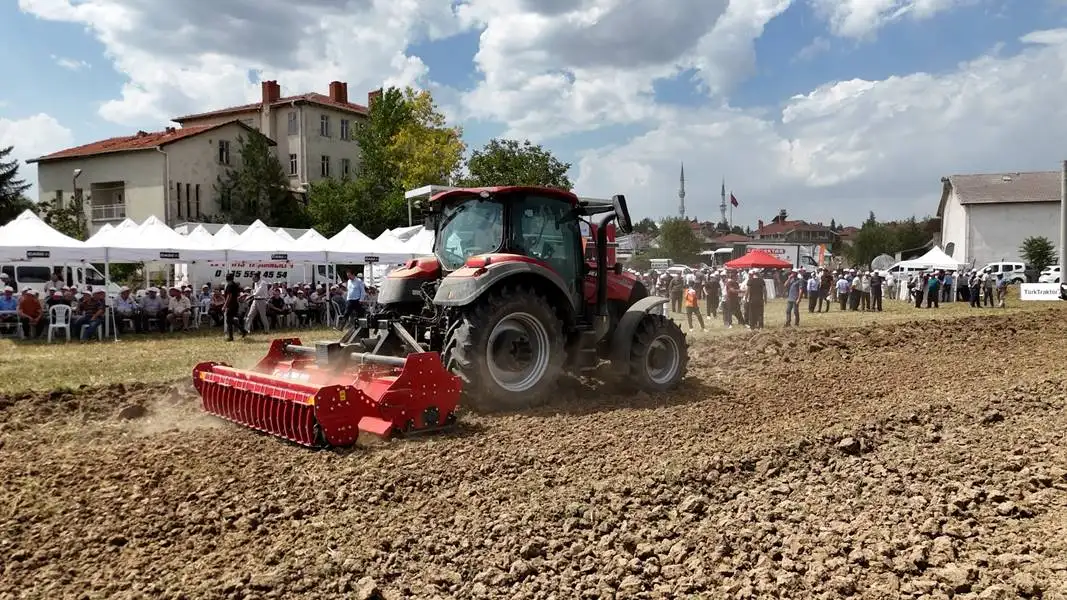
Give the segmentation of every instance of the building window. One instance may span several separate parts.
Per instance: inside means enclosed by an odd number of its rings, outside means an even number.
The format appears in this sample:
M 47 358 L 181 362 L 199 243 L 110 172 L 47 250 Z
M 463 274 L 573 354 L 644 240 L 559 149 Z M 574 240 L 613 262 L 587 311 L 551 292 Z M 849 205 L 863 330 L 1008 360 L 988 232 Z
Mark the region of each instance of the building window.
M 320 115 L 320 135 L 323 137 L 330 137 L 330 120 L 328 115 Z
M 226 140 L 220 140 L 218 144 L 218 160 L 221 165 L 230 165 L 230 142 Z
M 330 177 L 330 157 L 323 155 L 321 158 L 321 177 Z
M 176 199 L 176 203 L 177 217 L 183 217 L 182 206 L 182 197 L 181 199 L 182 183 L 175 183 Z
M 63 190 L 56 190 L 55 193 L 54 203 L 57 208 L 61 208 L 63 205 Z
M 200 185 L 201 184 L 195 184 L 195 218 L 199 220 L 201 213 Z
M 340 122 L 340 138 L 346 141 L 350 139 L 350 121 L 347 119 L 342 119 Z
M 290 176 L 296 176 L 298 173 L 298 169 L 297 154 L 289 154 L 289 172 Z
M 350 176 L 350 159 L 346 158 L 341 158 L 341 177 L 346 178 Z
M 299 135 L 299 127 L 297 113 L 296 111 L 289 111 L 288 114 L 288 135 Z
M 185 195 L 186 217 L 190 219 L 193 215 L 191 209 L 191 184 L 187 183 L 185 185 Z

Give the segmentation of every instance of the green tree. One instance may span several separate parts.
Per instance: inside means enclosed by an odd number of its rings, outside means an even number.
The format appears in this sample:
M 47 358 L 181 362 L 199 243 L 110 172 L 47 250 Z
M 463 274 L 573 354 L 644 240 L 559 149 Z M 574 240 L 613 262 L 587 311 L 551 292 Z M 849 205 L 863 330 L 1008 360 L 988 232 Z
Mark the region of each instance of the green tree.
M 894 239 L 894 251 L 901 251 L 914 250 L 926 246 L 930 241 L 930 236 L 920 224 L 914 216 L 901 222 L 893 223 L 890 227 L 892 231 Z
M 659 226 L 660 237 L 659 241 L 660 249 L 669 257 L 678 262 L 692 262 L 699 256 L 700 248 L 700 241 L 694 232 L 688 220 L 680 217 L 674 217 L 664 220 Z
M 847 257 L 853 265 L 862 266 L 868 265 L 875 258 L 881 254 L 895 251 L 895 238 L 885 225 L 878 222 L 872 210 L 856 236 L 853 244 L 849 247 L 845 248 Z
M 1058 257 L 1056 253 L 1054 244 L 1047 238 L 1042 236 L 1032 236 L 1026 238 L 1021 245 L 1020 252 L 1025 261 L 1035 269 L 1039 271 L 1050 265 L 1054 265 L 1058 263 Z
M 268 139 L 258 132 L 250 132 L 248 136 L 241 136 L 237 139 L 239 160 L 237 166 L 228 169 L 218 179 L 215 189 L 221 209 L 221 214 L 228 222 L 236 224 L 249 224 L 259 218 L 274 227 L 307 227 L 308 221 L 304 208 L 291 191 L 287 176 Z
M 42 220 L 54 229 L 72 238 L 85 241 L 88 237 L 88 226 L 84 206 L 84 198 L 80 195 L 76 195 L 65 205 L 57 204 L 55 200 L 42 201 L 37 204 L 37 211 Z
M 653 236 L 657 235 L 659 230 L 657 225 L 653 219 L 645 217 L 633 225 L 634 232 L 640 233 Z
M 338 233 L 350 223 L 366 233 L 366 227 L 377 221 L 377 217 L 366 213 L 375 208 L 371 203 L 365 201 L 366 195 L 359 180 L 340 180 L 327 178 L 311 184 L 308 191 L 308 212 L 312 226 L 324 236 L 330 237 Z
M 572 189 L 572 183 L 567 174 L 572 165 L 560 161 L 540 145 L 536 145 L 528 140 L 520 141 L 509 139 L 492 139 L 482 149 L 474 150 L 467 164 L 468 175 L 462 184 L 472 187 L 519 185 L 542 186 L 567 190 Z
M 25 210 L 33 207 L 32 202 L 23 195 L 32 186 L 18 177 L 19 163 L 16 159 L 7 160 L 13 151 L 13 145 L 0 149 L 0 225 L 5 224 L 16 217 Z
M 406 190 L 428 185 L 449 185 L 458 175 L 466 148 L 462 138 L 462 128 L 448 126 L 444 115 L 439 111 L 430 92 L 407 88 L 404 93 L 404 101 L 407 106 L 405 118 L 389 143 L 389 150 L 398 167 L 401 187 Z

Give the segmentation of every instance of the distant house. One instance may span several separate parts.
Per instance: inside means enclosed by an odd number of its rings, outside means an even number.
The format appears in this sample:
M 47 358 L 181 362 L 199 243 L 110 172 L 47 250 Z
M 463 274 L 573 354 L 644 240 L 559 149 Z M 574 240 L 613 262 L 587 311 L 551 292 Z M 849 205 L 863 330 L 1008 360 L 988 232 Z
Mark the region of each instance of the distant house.
M 847 245 L 853 244 L 860 230 L 859 228 L 852 226 L 842 227 L 837 233 L 838 237 L 840 241 Z
M 758 226 L 752 237 L 757 240 L 766 242 L 770 241 L 803 244 L 832 244 L 837 238 L 837 234 L 827 226 L 820 223 L 811 223 L 801 220 L 787 220 L 784 210 L 771 223 L 765 224 L 762 220 L 758 221 Z
M 62 206 L 81 196 L 92 234 L 106 223 L 130 218 L 139 222 L 153 215 L 170 225 L 216 215 L 224 208 L 213 187 L 220 175 L 240 165 L 239 139 L 257 131 L 265 135 L 287 175 L 293 196 L 302 197 L 311 183 L 324 178 L 349 176 L 359 166 L 360 150 L 354 133 L 369 116 L 369 105 L 380 96 L 380 89 L 368 93 L 366 106 L 349 101 L 347 82 L 329 82 L 329 95 L 311 92 L 282 97 L 280 85 L 274 80 L 261 82 L 261 99 L 257 102 L 173 118 L 181 127 L 170 126 L 155 132 L 144 131 L 66 149 L 28 161 L 38 165 L 38 188 L 41 199 L 53 200 Z
M 942 178 L 942 193 L 937 213 L 941 221 L 940 243 L 945 252 L 960 262 L 980 267 L 990 262 L 1002 260 L 1020 260 L 1020 245 L 1026 237 L 1045 236 L 1059 247 L 1060 197 L 1061 174 L 1056 171 L 988 174 L 956 175 Z

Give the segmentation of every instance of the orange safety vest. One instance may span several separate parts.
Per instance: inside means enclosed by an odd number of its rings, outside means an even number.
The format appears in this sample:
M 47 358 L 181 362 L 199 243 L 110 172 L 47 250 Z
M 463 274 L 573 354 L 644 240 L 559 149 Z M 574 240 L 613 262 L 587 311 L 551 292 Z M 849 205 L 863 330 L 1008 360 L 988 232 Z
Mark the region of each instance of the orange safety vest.
M 685 298 L 685 305 L 690 308 L 698 308 L 698 298 L 697 293 L 695 289 L 690 288 L 686 291 Z

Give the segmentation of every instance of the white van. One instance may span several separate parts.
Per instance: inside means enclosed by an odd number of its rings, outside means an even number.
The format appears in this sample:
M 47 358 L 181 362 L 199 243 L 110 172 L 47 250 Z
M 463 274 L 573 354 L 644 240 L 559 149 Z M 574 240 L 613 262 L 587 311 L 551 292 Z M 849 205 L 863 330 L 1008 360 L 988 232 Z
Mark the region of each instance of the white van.
M 58 286 L 52 283 L 54 273 L 58 276 L 58 284 L 65 286 L 75 286 L 79 291 L 83 291 L 86 287 L 101 288 L 105 286 L 105 276 L 90 264 L 73 266 L 54 266 L 50 264 L 20 262 L 0 265 L 0 271 L 7 276 L 8 285 L 18 292 L 26 288 L 32 288 L 43 294 L 47 288 Z M 109 294 L 117 294 L 121 287 L 112 282 L 107 288 Z

